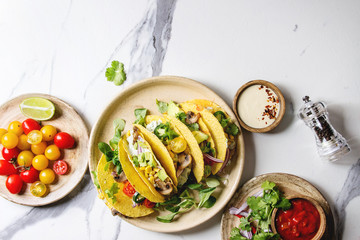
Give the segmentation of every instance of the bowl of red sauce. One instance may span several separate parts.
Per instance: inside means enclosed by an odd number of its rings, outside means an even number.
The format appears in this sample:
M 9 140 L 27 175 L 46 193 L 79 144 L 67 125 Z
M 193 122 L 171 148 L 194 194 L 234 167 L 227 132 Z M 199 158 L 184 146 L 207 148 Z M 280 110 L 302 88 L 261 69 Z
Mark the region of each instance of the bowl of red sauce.
M 283 240 L 320 240 L 325 233 L 326 225 L 326 216 L 322 208 L 317 201 L 311 198 L 303 196 L 297 196 L 289 198 L 292 206 L 289 210 L 284 211 L 280 209 L 275 209 L 272 214 L 272 218 L 271 225 L 273 232 L 279 234 Z

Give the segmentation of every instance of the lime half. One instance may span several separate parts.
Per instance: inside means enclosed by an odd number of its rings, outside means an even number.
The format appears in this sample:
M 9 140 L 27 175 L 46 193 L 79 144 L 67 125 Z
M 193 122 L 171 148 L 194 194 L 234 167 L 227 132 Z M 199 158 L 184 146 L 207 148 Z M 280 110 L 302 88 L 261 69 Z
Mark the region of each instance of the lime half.
M 31 97 L 33 98 L 28 98 L 22 101 L 20 105 L 20 109 L 23 114 L 27 117 L 31 118 L 35 120 L 48 120 L 52 118 L 55 112 L 55 108 L 54 104 L 50 101 L 44 98 L 38 97 Z

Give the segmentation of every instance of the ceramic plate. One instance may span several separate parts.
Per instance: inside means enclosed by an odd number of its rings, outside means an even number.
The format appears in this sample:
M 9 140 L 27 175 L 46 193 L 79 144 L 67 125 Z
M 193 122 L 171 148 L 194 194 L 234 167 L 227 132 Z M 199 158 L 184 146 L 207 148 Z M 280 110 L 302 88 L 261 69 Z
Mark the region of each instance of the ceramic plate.
M 157 99 L 165 101 L 173 100 L 180 103 L 181 102 L 197 98 L 210 100 L 215 102 L 221 106 L 230 116 L 235 123 L 239 126 L 235 116 L 229 106 L 214 92 L 203 84 L 190 79 L 180 77 L 168 76 L 164 76 L 146 79 L 130 86 L 113 99 L 100 116 L 91 133 L 90 140 L 90 160 L 89 165 L 90 171 L 94 171 L 100 158 L 101 154 L 97 146 L 98 142 L 102 141 L 107 142 L 112 138 L 114 133 L 113 124 L 113 120 L 117 118 L 121 118 L 125 119 L 127 123 L 125 131 L 130 128 L 135 119 L 134 114 L 134 109 L 145 107 L 153 114 L 159 115 L 155 101 Z M 236 190 L 242 173 L 244 161 L 244 151 L 243 136 L 239 134 L 237 145 L 237 153 L 233 158 L 230 164 L 225 168 L 225 172 L 229 172 L 227 184 L 218 198 L 216 203 L 211 209 L 195 209 L 187 213 L 182 215 L 172 223 L 161 223 L 156 220 L 156 214 L 141 218 L 122 218 L 134 225 L 148 230 L 160 232 L 175 232 L 190 229 L 206 221 L 222 210 L 233 194 Z
M 253 195 L 260 191 L 261 191 L 261 185 L 265 180 L 271 181 L 276 183 L 280 190 L 284 193 L 285 197 L 289 196 L 298 195 L 304 195 L 310 197 L 319 203 L 323 209 L 326 215 L 327 228 L 324 235 L 323 239 L 335 239 L 333 214 L 332 214 L 331 209 L 327 201 L 324 197 L 312 184 L 305 180 L 297 176 L 283 173 L 271 173 L 258 176 L 250 180 L 243 185 L 235 194 L 232 199 L 226 207 L 221 221 L 222 235 L 222 240 L 230 240 L 230 234 L 232 227 L 238 227 L 240 222 L 238 217 L 234 216 L 229 213 L 229 208 L 234 207 L 238 208 L 245 202 L 248 197 Z
M 9 123 L 16 120 L 21 122 L 28 118 L 21 113 L 19 106 L 24 99 L 31 97 L 42 97 L 47 99 L 54 103 L 56 109 L 54 117 L 47 121 L 42 121 L 40 125 L 53 125 L 58 130 L 67 132 L 72 135 L 76 143 L 76 148 L 61 150 L 63 159 L 69 164 L 70 168 L 66 175 L 57 176 L 54 184 L 47 185 L 51 191 L 46 196 L 41 198 L 35 197 L 30 193 L 29 188 L 31 184 L 26 184 L 26 188 L 22 190 L 20 194 L 11 194 L 5 186 L 6 176 L 0 176 L 0 195 L 8 200 L 19 204 L 31 206 L 43 206 L 54 202 L 64 197 L 72 191 L 82 179 L 87 169 L 88 151 L 88 130 L 84 122 L 77 112 L 69 105 L 61 100 L 52 96 L 43 94 L 26 94 L 13 99 L 7 102 L 0 107 L 0 127 L 7 129 Z

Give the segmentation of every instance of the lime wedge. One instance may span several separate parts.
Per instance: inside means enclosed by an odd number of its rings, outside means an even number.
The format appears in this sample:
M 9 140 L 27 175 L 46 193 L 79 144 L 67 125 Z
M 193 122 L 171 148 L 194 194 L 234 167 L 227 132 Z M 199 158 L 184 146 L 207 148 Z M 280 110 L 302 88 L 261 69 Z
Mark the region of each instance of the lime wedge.
M 38 97 L 31 97 L 33 98 L 28 98 L 22 101 L 20 105 L 20 109 L 23 114 L 27 117 L 31 118 L 35 120 L 48 120 L 52 118 L 55 112 L 55 108 L 54 104 L 50 101 L 44 98 Z

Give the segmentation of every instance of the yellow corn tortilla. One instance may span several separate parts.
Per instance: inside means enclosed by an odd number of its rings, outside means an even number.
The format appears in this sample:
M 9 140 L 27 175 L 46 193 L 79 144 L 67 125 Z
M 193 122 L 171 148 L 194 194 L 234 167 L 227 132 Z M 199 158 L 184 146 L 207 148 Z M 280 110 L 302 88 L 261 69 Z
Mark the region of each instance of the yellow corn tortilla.
M 208 128 L 210 132 L 214 142 L 216 151 L 216 158 L 220 159 L 220 160 L 224 161 L 226 157 L 227 145 L 227 138 L 223 129 L 221 125 L 217 119 L 210 111 L 206 109 L 206 107 L 202 105 L 193 103 L 188 101 L 180 104 L 182 109 L 187 109 L 187 111 L 192 111 L 195 113 L 200 113 L 202 119 Z M 212 174 L 216 174 L 222 167 L 223 163 L 217 163 L 212 166 Z M 211 107 L 219 107 L 215 104 L 212 104 Z M 202 100 L 203 104 L 206 100 Z
M 152 150 L 164 169 L 172 180 L 175 186 L 177 186 L 178 182 L 176 175 L 176 171 L 173 160 L 170 155 L 167 149 L 159 138 L 153 133 L 147 130 L 147 129 L 140 125 L 136 124 L 134 124 L 140 131 L 142 134 L 146 142 L 147 141 L 151 146 Z M 153 118 L 152 122 L 163 119 L 159 116 L 155 116 L 159 119 Z
M 186 101 L 186 103 L 192 103 L 197 105 L 197 109 L 200 111 L 204 109 L 205 108 L 213 114 L 218 111 L 222 111 L 225 115 L 226 117 L 230 117 L 228 115 L 220 106 L 213 102 L 205 99 L 194 99 L 192 100 Z
M 115 167 L 111 164 L 105 172 L 105 166 L 107 163 L 106 159 L 103 154 L 99 162 L 97 168 L 97 174 L 98 180 L 100 187 L 100 195 L 102 195 L 106 204 L 110 209 L 114 208 L 118 211 L 123 215 L 129 217 L 142 217 L 150 214 L 154 212 L 154 210 L 141 205 L 134 207 L 132 205 L 132 198 L 124 194 L 122 190 L 124 186 L 124 183 L 119 183 L 114 180 L 111 174 Z M 105 192 L 108 188 L 109 190 L 114 183 L 118 184 L 119 191 L 116 195 L 115 193 L 116 201 L 115 204 L 108 196 Z M 142 188 L 146 187 L 144 183 L 140 184 L 136 184 L 136 189 L 138 192 L 139 185 L 143 185 Z
M 141 175 L 133 165 L 131 160 L 129 159 L 129 155 L 127 151 L 127 144 L 126 140 L 122 139 L 120 139 L 119 144 L 119 159 L 121 164 L 123 168 L 123 170 L 128 179 L 135 189 L 143 196 L 152 202 L 163 202 L 165 201 L 163 196 L 157 192 L 153 186 L 151 185 L 153 189 L 149 188 L 149 187 L 145 180 L 149 181 L 144 177 L 146 176 L 141 176 Z M 138 186 L 140 187 L 135 187 Z
M 165 119 L 171 123 L 180 133 L 185 139 L 187 142 L 190 149 L 191 154 L 194 160 L 192 168 L 195 177 L 198 183 L 202 180 L 204 173 L 204 166 L 203 155 L 201 150 L 197 142 L 197 141 L 191 132 L 185 124 L 184 124 L 179 120 L 173 117 L 166 115 L 164 115 Z

